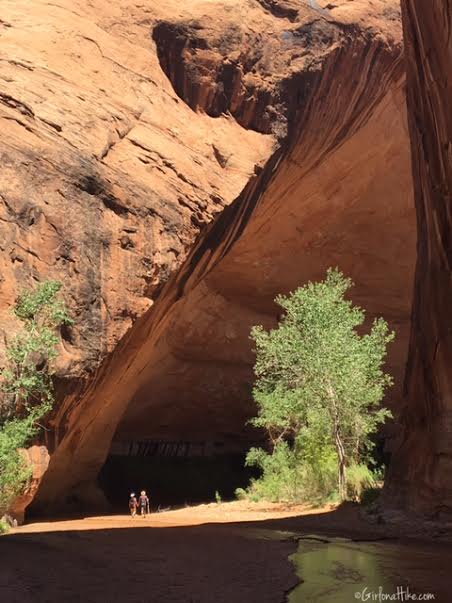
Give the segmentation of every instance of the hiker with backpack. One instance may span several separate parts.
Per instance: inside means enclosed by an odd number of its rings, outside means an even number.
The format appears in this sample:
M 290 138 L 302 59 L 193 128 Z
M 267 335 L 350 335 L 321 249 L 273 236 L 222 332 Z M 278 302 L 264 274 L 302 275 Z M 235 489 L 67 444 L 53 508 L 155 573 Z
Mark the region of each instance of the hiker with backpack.
M 141 516 L 144 518 L 148 514 L 150 513 L 149 500 L 148 496 L 147 496 L 145 491 L 143 490 L 140 495 L 138 502 L 140 507 L 141 512 Z
M 129 503 L 129 509 L 132 517 L 135 517 L 136 515 L 138 503 L 138 502 L 134 492 L 130 494 Z

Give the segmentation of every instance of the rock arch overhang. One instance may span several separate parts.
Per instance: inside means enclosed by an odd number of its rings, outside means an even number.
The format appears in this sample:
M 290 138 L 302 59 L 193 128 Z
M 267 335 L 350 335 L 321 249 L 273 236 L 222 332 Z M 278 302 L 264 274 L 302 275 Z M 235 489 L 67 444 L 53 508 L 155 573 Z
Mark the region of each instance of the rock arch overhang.
M 198 38 L 207 38 L 187 48 L 187 39 L 176 52 L 171 44 L 173 31 L 190 37 L 191 24 L 161 25 L 156 40 L 161 66 L 165 68 L 165 53 L 170 52 L 175 75 L 168 73 L 180 97 L 195 109 L 214 113 L 226 110 L 247 128 L 280 135 L 281 145 L 249 181 L 240 195 L 201 231 L 188 256 L 163 287 L 153 292 L 153 307 L 132 319 L 131 327 L 82 386 L 75 379 L 62 392 L 62 403 L 50 422 L 53 432 L 47 443 L 52 457 L 37 493 L 32 509 L 47 513 L 68 498 L 92 508 L 101 501 L 95 478 L 107 455 L 114 435 L 177 436 L 180 432 L 220 434 L 232 441 L 247 442 L 252 437 L 244 423 L 253 411 L 250 395 L 252 352 L 248 335 L 251 324 L 275 325 L 274 295 L 321 276 L 329 265 L 338 265 L 356 281 L 354 299 L 368 310 L 369 318 L 382 314 L 399 333 L 388 362 L 398 384 L 392 397 L 395 405 L 399 396 L 408 339 L 415 241 L 415 229 L 405 108 L 402 48 L 397 21 L 387 17 L 398 3 L 386 0 L 372 13 L 365 2 L 357 2 L 353 12 L 343 3 L 326 15 L 297 2 L 297 15 L 289 19 L 265 13 L 259 26 L 272 27 L 279 49 L 276 78 L 269 66 L 268 55 L 254 56 L 249 65 L 234 49 L 234 35 L 211 57 L 218 40 L 199 19 L 195 28 Z M 217 163 L 228 165 L 225 153 L 215 153 Z M 217 92 L 223 82 L 221 102 Z M 247 34 L 251 44 L 255 30 Z M 267 40 L 261 35 L 263 50 Z

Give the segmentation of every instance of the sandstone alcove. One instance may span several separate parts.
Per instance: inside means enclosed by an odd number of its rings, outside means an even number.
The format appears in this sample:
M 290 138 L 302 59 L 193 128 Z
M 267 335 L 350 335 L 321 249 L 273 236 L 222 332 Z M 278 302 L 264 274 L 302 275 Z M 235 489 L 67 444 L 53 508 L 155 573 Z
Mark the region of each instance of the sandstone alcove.
M 310 279 L 321 279 L 329 265 L 338 266 L 355 280 L 353 299 L 368 311 L 369 319 L 382 314 L 397 332 L 397 340 L 391 349 L 388 365 L 396 383 L 390 402 L 396 406 L 400 397 L 408 342 L 415 241 L 402 86 L 397 82 L 381 102 L 373 117 L 353 136 L 306 174 L 303 169 L 302 158 L 308 156 L 302 139 L 282 158 L 265 189 L 256 185 L 251 197 L 260 199 L 239 240 L 224 254 L 214 229 L 198 245 L 207 247 L 189 279 L 185 294 L 169 310 L 141 375 L 143 383 L 131 399 L 116 432 L 116 440 L 151 439 L 223 442 L 225 446 L 245 450 L 257 437 L 245 423 L 254 411 L 251 399 L 253 354 L 249 333 L 254 324 L 275 325 L 278 311 L 273 299 L 280 292 L 287 292 Z M 225 233 L 225 240 L 238 226 L 225 215 L 218 219 L 218 229 Z M 396 162 L 400 169 L 392 175 L 386 170 L 389 162 Z M 246 195 L 235 203 L 245 204 Z M 201 275 L 195 274 L 201 264 Z
M 193 0 L 189 2 L 117 0 L 5 0 L 0 21 L 0 126 L 0 365 L 19 324 L 10 313 L 20 292 L 48 279 L 58 280 L 75 323 L 63 329 L 57 359 L 51 368 L 56 401 L 27 455 L 34 470 L 32 485 L 10 507 L 16 518 L 45 516 L 0 536 L 2 598 L 34 600 L 205 602 L 305 600 L 404 596 L 450 599 L 450 521 L 452 505 L 451 288 L 451 122 L 452 0 Z M 381 314 L 397 333 L 385 367 L 396 382 L 384 403 L 394 409 L 398 420 L 378 436 L 393 456 L 379 500 L 312 508 L 245 500 L 173 510 L 137 520 L 125 513 L 129 491 L 149 490 L 153 510 L 229 497 L 251 477 L 242 464 L 247 449 L 263 440 L 247 421 L 252 416 L 253 352 L 249 332 L 253 325 L 275 326 L 280 317 L 274 296 L 323 277 L 328 266 L 337 266 L 356 282 L 350 297 L 367 311 L 368 322 Z
M 140 385 L 130 400 L 115 433 L 111 452 L 133 450 L 133 442 L 149 443 L 151 453 L 157 442 L 181 455 L 184 442 L 206 445 L 203 454 L 216 458 L 220 449 L 238 452 L 239 456 L 259 441 L 259 435 L 246 424 L 254 412 L 251 393 L 253 355 L 249 333 L 252 325 L 276 326 L 278 309 L 273 300 L 279 292 L 288 292 L 311 279 L 321 279 L 329 266 L 338 266 L 356 281 L 352 299 L 367 310 L 369 321 L 382 314 L 398 334 L 388 359 L 388 368 L 396 380 L 388 402 L 395 410 L 400 399 L 408 344 L 415 249 L 415 229 L 404 98 L 403 75 L 397 70 L 398 58 L 395 54 L 390 78 L 382 79 L 388 58 L 382 48 L 367 49 L 374 58 L 372 69 L 366 69 L 359 54 L 362 94 L 355 98 L 353 92 L 326 79 L 330 69 L 353 74 L 354 40 L 350 49 L 345 45 L 344 57 L 331 56 L 332 66 L 323 68 L 301 112 L 293 111 L 289 140 L 268 162 L 260 176 L 254 178 L 236 202 L 218 218 L 213 226 L 199 239 L 196 248 L 174 280 L 179 298 L 173 300 L 153 337 L 152 346 L 145 345 L 149 355 L 140 372 Z
M 209 223 L 203 225 L 184 262 L 178 246 L 176 262 L 150 287 L 151 307 L 130 317 L 130 327 L 83 384 L 71 384 L 52 423 L 51 461 L 30 511 L 46 511 L 63 497 L 93 509 L 103 500 L 97 485 L 98 474 L 112 450 L 134 442 L 203 442 L 243 453 L 258 437 L 246 423 L 254 411 L 251 396 L 253 355 L 249 332 L 253 324 L 275 325 L 278 311 L 273 300 L 278 293 L 289 291 L 311 279 L 321 279 L 329 266 L 338 266 L 356 282 L 352 299 L 367 310 L 369 321 L 381 314 L 398 333 L 387 364 L 397 383 L 387 403 L 396 407 L 401 393 L 408 343 L 415 248 L 415 226 L 404 91 L 401 33 L 397 20 L 390 20 L 383 36 L 378 6 L 370 16 L 368 6 L 359 2 L 351 13 L 342 4 L 332 17 L 301 4 L 295 22 L 250 12 L 260 27 L 274 30 L 272 52 L 252 54 L 262 46 L 262 37 L 256 36 L 251 21 L 243 31 L 229 28 L 225 37 L 205 14 L 199 23 L 162 20 L 152 30 L 160 65 L 193 119 L 205 119 L 204 111 L 217 121 L 220 112 L 227 111 L 253 136 L 279 136 L 279 145 L 263 166 L 258 165 L 241 194 Z M 228 180 L 236 172 L 228 154 L 215 148 L 216 166 Z M 246 140 L 249 149 L 258 138 Z M 368 26 L 361 26 L 365 14 Z M 215 95 L 221 87 L 224 97 Z M 226 20 L 236 19 L 228 12 Z

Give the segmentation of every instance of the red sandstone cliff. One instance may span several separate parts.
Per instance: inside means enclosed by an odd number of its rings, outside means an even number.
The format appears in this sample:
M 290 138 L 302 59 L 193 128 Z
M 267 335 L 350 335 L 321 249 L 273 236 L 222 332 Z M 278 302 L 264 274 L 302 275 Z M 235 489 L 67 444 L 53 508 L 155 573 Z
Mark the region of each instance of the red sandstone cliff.
M 39 279 L 56 278 L 64 282 L 64 293 L 76 322 L 74 328 L 64 330 L 56 381 L 60 399 L 89 384 L 99 367 L 138 317 L 151 307 L 170 276 L 180 266 L 199 232 L 239 194 L 256 169 L 270 155 L 274 142 L 272 138 L 244 128 L 226 114 L 215 119 L 193 111 L 177 97 L 160 66 L 151 33 L 154 24 L 168 15 L 158 1 L 139 8 L 129 1 L 114 2 L 62 1 L 57 3 L 4 0 L 0 17 L 0 285 L 0 330 L 2 343 L 16 330 L 10 309 L 19 290 Z M 56 421 L 53 434 L 57 443 L 66 429 L 65 420 Z
M 0 118 L 2 127 L 0 189 L 0 327 L 8 336 L 11 326 L 10 307 L 19 289 L 39 278 L 54 277 L 61 279 L 77 324 L 74 330 L 66 334 L 60 375 L 81 377 L 93 373 L 138 316 L 152 305 L 164 283 L 181 263 L 199 230 L 240 193 L 258 163 L 268 157 L 273 141 L 241 127 L 231 118 L 221 117 L 215 120 L 201 114 L 196 114 L 177 98 L 161 69 L 151 36 L 153 22 L 167 13 L 154 2 L 138 10 L 132 2 L 64 1 L 57 3 L 4 0 L 0 25 Z M 229 159 L 223 166 L 218 159 L 220 155 Z
M 50 464 L 37 494 L 36 509 L 67 498 L 91 504 L 100 499 L 93 484 L 114 437 L 216 437 L 245 443 L 251 436 L 244 423 L 253 411 L 250 396 L 252 354 L 248 333 L 254 323 L 275 324 L 274 296 L 322 274 L 329 265 L 338 265 L 356 280 L 355 300 L 375 315 L 383 314 L 399 334 L 388 365 L 401 384 L 408 340 L 415 234 L 405 110 L 400 18 L 396 0 L 309 2 L 302 0 L 194 1 L 185 6 L 152 2 L 140 7 L 127 0 L 107 4 L 104 0 L 30 4 L 7 0 L 1 19 L 0 108 L 4 134 L 0 143 L 4 166 L 0 180 L 3 220 L 1 326 L 7 335 L 13 330 L 8 310 L 20 285 L 48 276 L 63 279 L 78 327 L 66 335 L 58 376 L 60 403 L 50 422 Z M 277 136 L 282 146 L 269 158 Z
M 406 405 L 401 419 L 404 429 L 401 445 L 394 456 L 387 491 L 388 502 L 409 510 L 440 516 L 450 516 L 452 509 L 452 373 L 451 369 L 452 347 L 452 327 L 450 308 L 452 296 L 451 265 L 452 252 L 451 227 L 452 162 L 451 158 L 452 122 L 450 103 L 452 96 L 452 2 L 448 0 L 402 0 L 403 18 L 406 45 L 409 119 L 418 228 L 418 255 L 409 361 L 406 380 Z

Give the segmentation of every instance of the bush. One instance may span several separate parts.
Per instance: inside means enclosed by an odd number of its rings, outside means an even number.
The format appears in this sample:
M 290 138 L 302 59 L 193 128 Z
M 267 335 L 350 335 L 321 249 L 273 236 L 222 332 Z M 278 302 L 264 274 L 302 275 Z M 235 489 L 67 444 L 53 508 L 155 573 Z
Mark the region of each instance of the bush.
M 300 484 L 302 475 L 301 469 L 295 457 L 291 452 L 286 442 L 284 442 L 275 447 L 273 454 L 269 454 L 261 449 L 254 448 L 249 451 L 246 461 L 246 465 L 258 467 L 262 472 L 262 478 L 252 480 L 249 489 L 249 493 L 252 499 L 259 500 L 263 499 L 273 501 L 292 501 L 299 498 L 300 490 Z
M 16 419 L 6 422 L 0 430 L 0 513 L 6 511 L 11 501 L 23 491 L 27 484 L 31 476 L 31 469 L 19 451 L 26 443 L 36 430 L 34 423 L 35 417 L 35 413 L 31 413 L 26 419 Z
M 274 502 L 308 502 L 316 504 L 321 504 L 330 498 L 335 492 L 337 484 L 337 477 L 336 473 L 337 461 L 334 450 L 330 449 L 313 462 L 305 456 L 303 449 L 291 450 L 287 442 L 281 442 L 275 446 L 272 455 L 260 449 L 252 449 L 247 456 L 247 464 L 259 467 L 263 475 L 258 479 L 253 480 L 248 490 L 248 495 L 251 499 L 264 500 L 270 500 Z
M 67 313 L 65 304 L 57 297 L 62 285 L 56 281 L 45 281 L 34 290 L 24 292 L 17 301 L 14 310 L 15 315 L 23 324 L 23 329 L 8 343 L 6 351 L 7 364 L 1 371 L 0 424 L 0 513 L 6 510 L 14 498 L 24 490 L 31 476 L 31 469 L 18 449 L 26 447 L 38 430 L 40 420 L 51 410 L 54 400 L 53 386 L 51 376 L 51 364 L 58 354 L 59 328 L 64 324 L 73 323 Z
M 259 449 L 252 449 L 247 458 L 247 463 L 252 466 L 257 466 L 262 472 L 262 476 L 258 479 L 253 479 L 247 491 L 240 489 L 236 490 L 237 498 L 248 498 L 255 501 L 268 500 L 275 502 L 305 502 L 317 505 L 339 501 L 339 493 L 337 487 L 337 459 L 334 449 L 324 450 L 322 454 L 314 460 L 306 458 L 305 450 L 294 451 L 290 449 L 287 443 L 279 443 L 271 454 Z M 347 473 L 347 498 L 367 504 L 375 499 L 381 490 L 378 486 L 377 476 L 366 464 L 349 466 Z
M 247 500 L 248 498 L 248 494 L 246 490 L 242 488 L 237 488 L 235 491 L 235 496 L 237 500 Z
M 4 521 L 0 519 L 0 535 L 8 533 L 10 529 L 10 527 L 7 522 Z
M 375 487 L 377 482 L 374 474 L 368 466 L 364 464 L 355 465 L 349 467 L 347 471 L 347 494 L 349 499 L 356 500 L 361 500 L 364 491 Z

